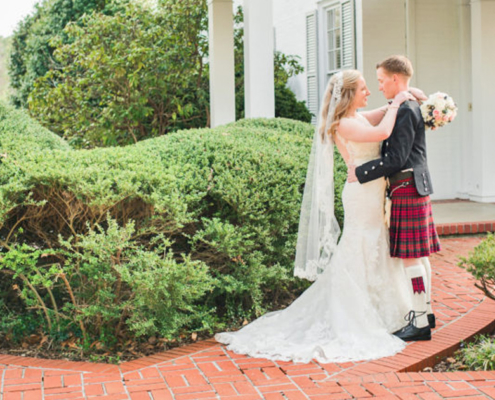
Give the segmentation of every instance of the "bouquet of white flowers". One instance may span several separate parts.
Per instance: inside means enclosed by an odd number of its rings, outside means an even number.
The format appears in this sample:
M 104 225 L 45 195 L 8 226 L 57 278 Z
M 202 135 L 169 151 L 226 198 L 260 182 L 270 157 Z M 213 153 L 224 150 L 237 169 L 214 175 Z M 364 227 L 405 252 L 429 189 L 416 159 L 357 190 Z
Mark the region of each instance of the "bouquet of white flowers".
M 421 110 L 426 129 L 434 130 L 447 124 L 453 121 L 457 114 L 457 107 L 453 99 L 445 93 L 438 92 L 429 96 L 429 98 L 421 106 Z

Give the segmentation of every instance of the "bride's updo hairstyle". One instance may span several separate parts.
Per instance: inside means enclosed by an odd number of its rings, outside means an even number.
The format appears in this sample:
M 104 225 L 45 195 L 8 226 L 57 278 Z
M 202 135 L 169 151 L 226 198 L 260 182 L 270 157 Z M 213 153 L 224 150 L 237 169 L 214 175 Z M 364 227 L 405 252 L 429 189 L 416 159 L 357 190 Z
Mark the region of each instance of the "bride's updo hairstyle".
M 358 82 L 362 75 L 359 70 L 344 70 L 342 73 L 342 80 L 341 97 L 335 108 L 334 115 L 329 115 L 329 110 L 335 85 L 339 78 L 339 73 L 332 76 L 325 92 L 322 106 L 321 119 L 319 127 L 319 132 L 323 140 L 326 131 L 328 121 L 330 118 L 332 122 L 329 129 L 331 135 L 334 135 L 341 119 L 347 114 L 348 110 L 354 99 L 356 91 L 358 87 Z

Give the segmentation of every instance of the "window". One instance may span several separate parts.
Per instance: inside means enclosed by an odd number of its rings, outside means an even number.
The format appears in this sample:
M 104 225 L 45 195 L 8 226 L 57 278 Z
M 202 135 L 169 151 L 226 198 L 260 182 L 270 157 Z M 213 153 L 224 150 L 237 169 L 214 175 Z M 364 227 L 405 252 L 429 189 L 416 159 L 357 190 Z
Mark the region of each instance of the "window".
M 338 6 L 327 10 L 326 12 L 327 48 L 327 69 L 329 73 L 333 72 L 341 69 L 342 62 L 341 57 L 342 34 L 341 23 L 341 8 L 339 4 Z
M 339 70 L 355 68 L 355 33 L 354 10 L 354 0 L 319 0 L 318 9 L 306 15 L 306 54 L 307 62 L 306 66 L 308 99 L 307 103 L 309 111 L 314 115 L 312 123 L 316 123 L 320 100 L 319 93 L 323 93 L 329 78 Z
M 325 9 L 326 48 L 326 64 L 327 78 L 340 70 L 345 69 L 354 68 L 354 11 L 352 1 L 341 1 L 326 8 Z

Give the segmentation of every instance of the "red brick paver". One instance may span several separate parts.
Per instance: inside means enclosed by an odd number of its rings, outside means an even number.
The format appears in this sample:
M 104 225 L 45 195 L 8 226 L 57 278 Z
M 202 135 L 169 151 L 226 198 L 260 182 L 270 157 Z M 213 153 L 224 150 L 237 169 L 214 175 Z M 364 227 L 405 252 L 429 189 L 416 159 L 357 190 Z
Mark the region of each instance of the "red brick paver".
M 424 373 L 419 371 L 436 363 L 438 359 L 452 353 L 462 340 L 467 340 L 477 333 L 492 330 L 495 325 L 495 302 L 487 299 L 476 289 L 472 276 L 457 266 L 457 255 L 466 255 L 480 241 L 481 237 L 455 237 L 442 239 L 443 251 L 432 257 L 433 273 L 433 298 L 437 322 L 432 341 L 412 343 L 401 353 L 392 357 L 366 362 L 335 364 L 276 362 L 233 354 L 212 340 L 199 343 L 119 365 L 110 365 L 48 360 L 0 355 L 0 400 L 116 399 L 142 400 L 233 399 L 239 400 L 272 399 L 298 400 L 303 399 L 399 399 L 406 400 L 469 399 L 495 399 L 495 372 Z

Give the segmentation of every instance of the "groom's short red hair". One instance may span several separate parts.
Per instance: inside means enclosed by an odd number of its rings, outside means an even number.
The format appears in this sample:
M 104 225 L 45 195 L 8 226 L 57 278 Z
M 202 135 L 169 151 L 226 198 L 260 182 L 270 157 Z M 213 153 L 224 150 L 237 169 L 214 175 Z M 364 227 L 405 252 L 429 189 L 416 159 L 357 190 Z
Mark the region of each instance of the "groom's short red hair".
M 413 74 L 413 69 L 411 61 L 407 57 L 400 55 L 395 55 L 387 58 L 381 62 L 377 64 L 376 69 L 382 68 L 386 71 L 391 74 L 400 74 L 406 76 L 407 78 L 411 78 Z

